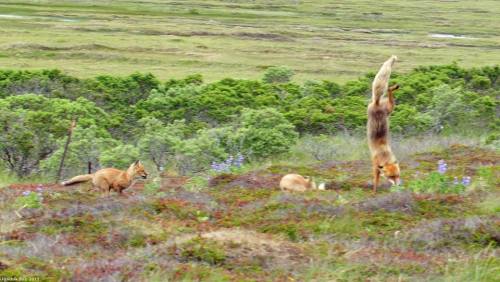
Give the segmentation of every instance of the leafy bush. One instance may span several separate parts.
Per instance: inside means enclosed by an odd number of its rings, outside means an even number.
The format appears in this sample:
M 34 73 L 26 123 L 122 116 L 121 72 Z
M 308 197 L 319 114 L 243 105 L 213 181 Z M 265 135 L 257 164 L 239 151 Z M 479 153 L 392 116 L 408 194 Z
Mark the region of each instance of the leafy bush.
M 285 83 L 289 82 L 294 73 L 293 70 L 283 66 L 277 66 L 273 67 L 269 67 L 264 74 L 263 81 L 267 83 Z
M 79 125 L 73 130 L 72 141 L 69 145 L 64 165 L 63 177 L 68 177 L 77 174 L 87 173 L 88 167 L 88 163 L 90 162 L 94 170 L 98 169 L 102 166 L 101 161 L 101 153 L 117 146 L 120 142 L 112 138 L 107 131 L 96 126 L 94 125 L 84 129 Z M 55 174 L 59 167 L 64 148 L 64 144 L 66 141 L 66 136 L 57 140 L 58 149 L 51 154 L 48 158 L 40 162 L 40 169 L 47 175 L 55 175 Z
M 128 144 L 123 144 L 115 147 L 102 152 L 100 157 L 101 163 L 104 167 L 114 167 L 124 169 L 128 168 L 132 163 L 139 159 L 140 154 L 138 148 L 132 145 Z
M 264 158 L 273 155 L 286 152 L 297 140 L 298 134 L 295 130 L 293 125 L 280 113 L 275 108 L 265 108 L 260 110 L 245 109 L 242 113 L 236 131 L 232 137 L 236 144 L 240 144 L 241 152 L 246 156 L 253 158 Z
M 186 139 L 179 143 L 176 149 L 175 163 L 181 174 L 185 174 L 203 171 L 209 168 L 210 164 L 214 161 L 224 159 L 227 155 L 225 148 L 223 145 L 223 140 L 226 139 L 229 133 L 227 128 L 217 128 L 213 129 L 207 129 L 199 130 L 193 138 Z
M 251 159 L 263 158 L 286 151 L 295 141 L 297 134 L 348 134 L 364 132 L 366 125 L 366 107 L 370 97 L 370 89 L 374 72 L 341 86 L 329 81 L 307 81 L 302 84 L 290 82 L 293 71 L 284 67 L 272 67 L 267 70 L 262 81 L 227 78 L 216 82 L 204 83 L 201 75 L 191 75 L 183 79 L 171 79 L 163 83 L 150 74 L 134 74 L 123 77 L 104 75 L 93 78 L 79 79 L 64 74 L 58 70 L 24 71 L 0 70 L 0 165 L 22 177 L 38 172 L 53 173 L 61 156 L 68 126 L 73 118 L 78 118 L 78 125 L 68 157 L 66 174 L 85 171 L 86 162 L 91 161 L 97 167 L 101 166 L 101 154 L 122 143 L 139 148 L 141 157 L 152 161 L 158 169 L 174 165 L 186 172 L 207 169 L 212 161 L 220 162 L 230 154 L 241 152 Z M 455 64 L 450 65 L 421 67 L 405 74 L 393 74 L 391 83 L 399 83 L 401 87 L 396 94 L 397 106 L 391 118 L 392 131 L 403 135 L 420 135 L 426 132 L 480 134 L 487 132 L 491 135 L 486 141 L 493 146 L 498 143 L 495 133 L 500 127 L 500 123 L 497 117 L 500 67 L 495 66 L 464 70 Z M 248 114 L 257 109 L 272 109 L 274 117 L 270 119 L 263 114 Z M 201 155 L 201 161 L 196 160 L 196 155 Z M 106 166 L 112 163 L 109 157 Z
M 107 117 L 103 111 L 84 98 L 79 98 L 73 102 L 68 100 L 56 98 L 51 99 L 31 94 L 17 96 L 11 96 L 0 100 L 0 126 L 2 131 L 0 135 L 0 157 L 11 171 L 22 177 L 26 176 L 32 172 L 38 170 L 40 161 L 51 155 L 58 147 L 57 140 L 65 137 L 72 120 L 78 117 L 78 124 L 84 128 L 94 125 L 102 127 L 106 126 Z
M 166 166 L 174 160 L 176 147 L 180 144 L 181 140 L 184 135 L 185 125 L 184 120 L 177 121 L 171 124 L 165 125 L 160 121 L 151 117 L 139 120 L 139 124 L 143 125 L 143 133 L 138 141 L 138 148 L 145 159 L 152 160 L 158 171 L 162 171 Z

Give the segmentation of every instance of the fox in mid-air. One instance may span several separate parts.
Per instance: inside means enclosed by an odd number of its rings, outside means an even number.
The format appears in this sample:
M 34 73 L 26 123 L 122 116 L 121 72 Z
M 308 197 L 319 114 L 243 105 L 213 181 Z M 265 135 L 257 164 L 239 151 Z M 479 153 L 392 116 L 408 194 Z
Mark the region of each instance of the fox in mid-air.
M 368 107 L 368 119 L 367 128 L 368 142 L 371 153 L 373 176 L 373 192 L 377 191 L 381 175 L 388 179 L 393 184 L 400 185 L 400 170 L 398 162 L 391 149 L 389 138 L 389 116 L 392 112 L 395 106 L 394 93 L 399 87 L 399 85 L 388 86 L 393 64 L 397 61 L 397 56 L 391 56 L 382 66 L 375 77 L 372 86 L 372 100 Z M 386 92 L 388 97 L 382 97 Z
M 113 168 L 106 168 L 99 170 L 93 174 L 79 175 L 61 183 L 62 185 L 67 186 L 83 182 L 92 181 L 92 186 L 101 190 L 101 191 L 109 193 L 113 190 L 121 194 L 122 191 L 133 185 L 134 181 L 139 178 L 146 179 L 148 174 L 145 169 L 142 163 L 138 160 L 129 166 L 129 168 L 125 171 Z

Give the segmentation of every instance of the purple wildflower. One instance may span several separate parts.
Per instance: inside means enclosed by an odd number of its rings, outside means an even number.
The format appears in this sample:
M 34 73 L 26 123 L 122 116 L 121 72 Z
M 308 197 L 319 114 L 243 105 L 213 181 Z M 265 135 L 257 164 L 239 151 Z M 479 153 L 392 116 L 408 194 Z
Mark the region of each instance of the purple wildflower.
M 227 156 L 229 157 L 225 160 L 219 163 L 215 162 L 215 161 L 211 163 L 211 169 L 217 173 L 228 172 L 230 171 L 232 167 L 241 167 L 244 161 L 244 156 L 240 153 L 239 152 L 235 159 L 234 155 Z
M 238 153 L 235 161 L 234 165 L 239 168 L 240 167 L 243 165 L 245 159 L 243 155 L 240 153 Z
M 470 185 L 471 181 L 471 177 L 470 176 L 466 176 L 462 178 L 462 183 L 465 187 L 466 186 Z
M 438 171 L 440 174 L 444 174 L 447 170 L 447 165 L 445 161 L 443 160 L 439 160 L 438 163 Z
M 22 193 L 24 196 L 28 196 L 31 192 L 32 191 L 25 191 Z

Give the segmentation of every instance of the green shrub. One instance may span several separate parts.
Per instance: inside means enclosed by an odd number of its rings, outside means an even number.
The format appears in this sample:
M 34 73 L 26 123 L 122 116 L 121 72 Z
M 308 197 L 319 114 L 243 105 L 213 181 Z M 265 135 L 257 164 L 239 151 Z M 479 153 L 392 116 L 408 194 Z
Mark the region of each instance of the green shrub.
M 140 155 L 138 148 L 132 145 L 128 144 L 122 144 L 110 149 L 103 151 L 100 157 L 101 162 L 104 167 L 114 167 L 123 169 L 127 169 L 132 163 L 139 159 Z
M 269 67 L 264 74 L 263 81 L 267 83 L 285 83 L 289 82 L 291 78 L 294 74 L 293 70 L 283 66 L 276 66 L 274 67 Z
M 286 152 L 298 140 L 298 134 L 295 130 L 293 125 L 280 113 L 275 108 L 265 108 L 258 110 L 248 109 L 244 109 L 240 118 L 238 126 L 234 134 L 231 138 L 235 144 L 240 144 L 240 152 L 244 155 L 250 158 L 263 158 Z

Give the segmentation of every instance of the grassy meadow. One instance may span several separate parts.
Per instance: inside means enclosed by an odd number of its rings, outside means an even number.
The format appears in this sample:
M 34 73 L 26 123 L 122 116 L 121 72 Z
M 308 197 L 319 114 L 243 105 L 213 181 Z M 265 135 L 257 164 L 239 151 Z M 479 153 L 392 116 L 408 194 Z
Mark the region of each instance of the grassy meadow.
M 0 281 L 202 281 L 289 282 L 293 281 L 392 282 L 499 282 L 500 273 L 500 65 L 500 6 L 497 1 L 310 0 L 270 1 L 194 1 L 128 0 L 106 1 L 4 1 L 0 1 Z M 401 168 L 402 185 L 391 187 L 385 179 L 376 194 L 372 192 L 372 170 L 366 136 L 366 107 L 371 96 L 372 75 L 392 53 L 400 57 L 390 81 L 401 86 L 395 95 L 397 104 L 390 118 L 391 146 Z M 128 186 L 124 193 L 107 195 L 85 183 L 66 187 L 56 182 L 78 175 L 106 167 L 125 169 L 140 159 L 150 175 Z M 326 189 L 292 193 L 278 188 L 282 176 L 294 172 L 325 184 Z M 69 131 L 72 139 L 66 148 Z
M 334 137 L 329 146 L 323 146 L 323 152 L 340 149 L 340 153 L 327 160 L 307 160 L 300 154 L 306 147 L 307 139 L 297 144 L 287 157 L 255 165 L 248 165 L 229 173 L 188 178 L 162 175 L 128 189 L 124 196 L 104 197 L 98 193 L 89 192 L 87 184 L 71 188 L 49 183 L 14 184 L 0 190 L 0 277 L 37 277 L 45 281 L 184 281 L 496 281 L 500 272 L 500 261 L 498 256 L 500 199 L 499 178 L 500 154 L 490 148 L 480 148 L 474 140 L 463 140 L 467 145 L 458 145 L 458 138 L 429 138 L 401 154 L 404 161 L 402 178 L 407 182 L 424 179 L 435 172 L 440 158 L 449 164 L 445 178 L 471 176 L 472 180 L 461 193 L 454 193 L 397 191 L 384 186 L 377 195 L 373 195 L 368 184 L 370 168 L 364 157 L 367 152 L 362 141 L 351 137 Z M 327 190 L 302 193 L 284 193 L 277 188 L 280 177 L 290 171 L 310 175 L 318 181 L 325 181 Z M 409 147 L 416 141 L 405 141 L 402 145 Z
M 161 79 L 180 78 L 193 73 L 201 73 L 209 82 L 227 77 L 254 79 L 260 77 L 265 68 L 275 65 L 286 65 L 297 73 L 295 80 L 325 79 L 344 82 L 376 69 L 380 63 L 391 54 L 397 54 L 401 60 L 397 71 L 408 71 L 417 66 L 435 64 L 446 64 L 456 61 L 463 67 L 480 66 L 500 61 L 499 6 L 497 1 L 402 1 L 391 0 L 369 1 L 206 1 L 13 1 L 7 0 L 0 3 L 0 68 L 27 69 L 56 68 L 79 77 L 89 77 L 101 74 L 126 75 L 136 71 L 153 73 Z M 452 35 L 457 38 L 446 38 Z

